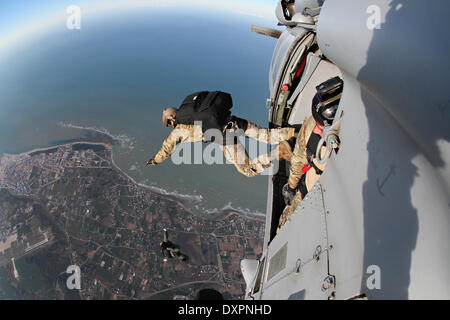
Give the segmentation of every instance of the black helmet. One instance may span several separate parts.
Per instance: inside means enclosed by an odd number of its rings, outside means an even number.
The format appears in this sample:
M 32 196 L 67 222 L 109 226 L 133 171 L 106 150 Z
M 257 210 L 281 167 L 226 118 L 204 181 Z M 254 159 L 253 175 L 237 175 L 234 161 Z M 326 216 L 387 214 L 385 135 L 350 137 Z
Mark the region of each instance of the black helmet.
M 334 119 L 339 103 L 342 94 L 343 86 L 343 82 L 341 78 L 337 76 L 326 81 L 322 83 L 316 87 L 317 92 L 314 97 L 312 101 L 312 114 L 315 120 L 319 123 L 325 126 L 330 126 Z

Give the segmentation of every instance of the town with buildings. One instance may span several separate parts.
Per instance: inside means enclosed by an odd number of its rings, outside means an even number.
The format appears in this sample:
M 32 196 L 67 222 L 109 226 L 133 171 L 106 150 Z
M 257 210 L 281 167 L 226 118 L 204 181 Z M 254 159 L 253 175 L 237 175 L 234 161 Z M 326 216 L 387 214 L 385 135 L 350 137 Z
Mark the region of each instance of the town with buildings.
M 218 218 L 201 217 L 190 212 L 180 199 L 156 193 L 152 190 L 136 183 L 116 166 L 112 159 L 112 147 L 106 143 L 76 142 L 16 155 L 1 155 L 0 160 L 0 299 L 194 299 L 197 291 L 206 287 L 220 291 L 226 299 L 243 299 L 245 285 L 240 269 L 240 260 L 246 258 L 255 259 L 261 255 L 264 232 L 264 221 L 231 211 L 225 212 Z M 164 263 L 160 248 L 164 227 L 168 230 L 170 241 L 179 245 L 181 251 L 189 257 L 187 261 L 171 259 Z M 67 285 L 71 274 L 67 272 L 69 266 L 76 265 L 80 271 L 80 289 L 74 289 Z

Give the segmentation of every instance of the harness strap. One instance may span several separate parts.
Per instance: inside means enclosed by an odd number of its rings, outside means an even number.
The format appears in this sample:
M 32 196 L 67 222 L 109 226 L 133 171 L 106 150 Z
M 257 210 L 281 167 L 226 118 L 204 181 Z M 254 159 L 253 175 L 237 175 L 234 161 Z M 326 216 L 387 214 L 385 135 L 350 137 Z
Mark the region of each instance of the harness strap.
M 302 167 L 302 172 L 305 172 L 309 171 L 313 167 L 316 172 L 316 174 L 320 175 L 324 172 L 316 166 L 313 161 L 315 158 L 316 150 L 321 137 L 320 135 L 314 132 L 313 132 L 310 137 L 307 144 L 306 150 L 308 163 L 310 165 Z
M 303 175 L 300 180 L 297 188 L 300 193 L 301 193 L 302 196 L 302 200 L 305 197 L 308 192 L 306 185 L 306 178 L 305 180 L 306 175 Z
M 311 169 L 313 167 L 316 172 L 316 174 L 320 175 L 324 172 L 316 166 L 312 160 L 308 156 L 308 161 L 309 165 L 305 166 L 302 168 L 302 172 L 306 172 L 305 173 Z M 307 171 L 304 171 L 305 170 Z

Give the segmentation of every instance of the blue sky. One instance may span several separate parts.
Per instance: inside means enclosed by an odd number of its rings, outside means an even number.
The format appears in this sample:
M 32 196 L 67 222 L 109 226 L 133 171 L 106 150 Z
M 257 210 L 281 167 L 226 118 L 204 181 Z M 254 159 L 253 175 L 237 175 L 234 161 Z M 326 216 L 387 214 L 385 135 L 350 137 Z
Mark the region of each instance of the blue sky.
M 4 40 L 25 27 L 32 28 L 33 24 L 53 15 L 59 14 L 61 15 L 65 14 L 66 8 L 71 5 L 79 5 L 83 11 L 83 7 L 97 5 L 102 6 L 109 6 L 118 3 L 145 3 L 158 2 L 158 0 L 134 0 L 130 1 L 120 0 L 2 0 L 0 3 L 0 43 Z M 236 11 L 236 12 L 250 15 L 255 14 L 255 21 L 263 16 L 266 19 L 274 17 L 274 13 L 277 0 L 209 0 L 207 5 L 220 9 L 226 2 L 227 10 Z M 193 6 L 197 3 L 205 2 L 205 0 L 180 0 L 179 2 L 184 5 Z

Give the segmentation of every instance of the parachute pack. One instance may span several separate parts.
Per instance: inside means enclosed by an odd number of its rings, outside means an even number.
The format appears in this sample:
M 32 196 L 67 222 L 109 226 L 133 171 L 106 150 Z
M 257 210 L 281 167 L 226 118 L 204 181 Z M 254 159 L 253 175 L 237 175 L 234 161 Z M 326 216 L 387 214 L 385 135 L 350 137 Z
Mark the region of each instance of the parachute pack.
M 209 129 L 216 129 L 223 131 L 224 127 L 229 123 L 231 117 L 232 99 L 230 94 L 219 91 L 208 92 L 210 91 L 203 91 L 199 92 L 193 93 L 186 97 L 177 111 L 176 118 L 177 123 L 192 125 L 195 122 L 202 121 L 202 131 L 204 132 Z

